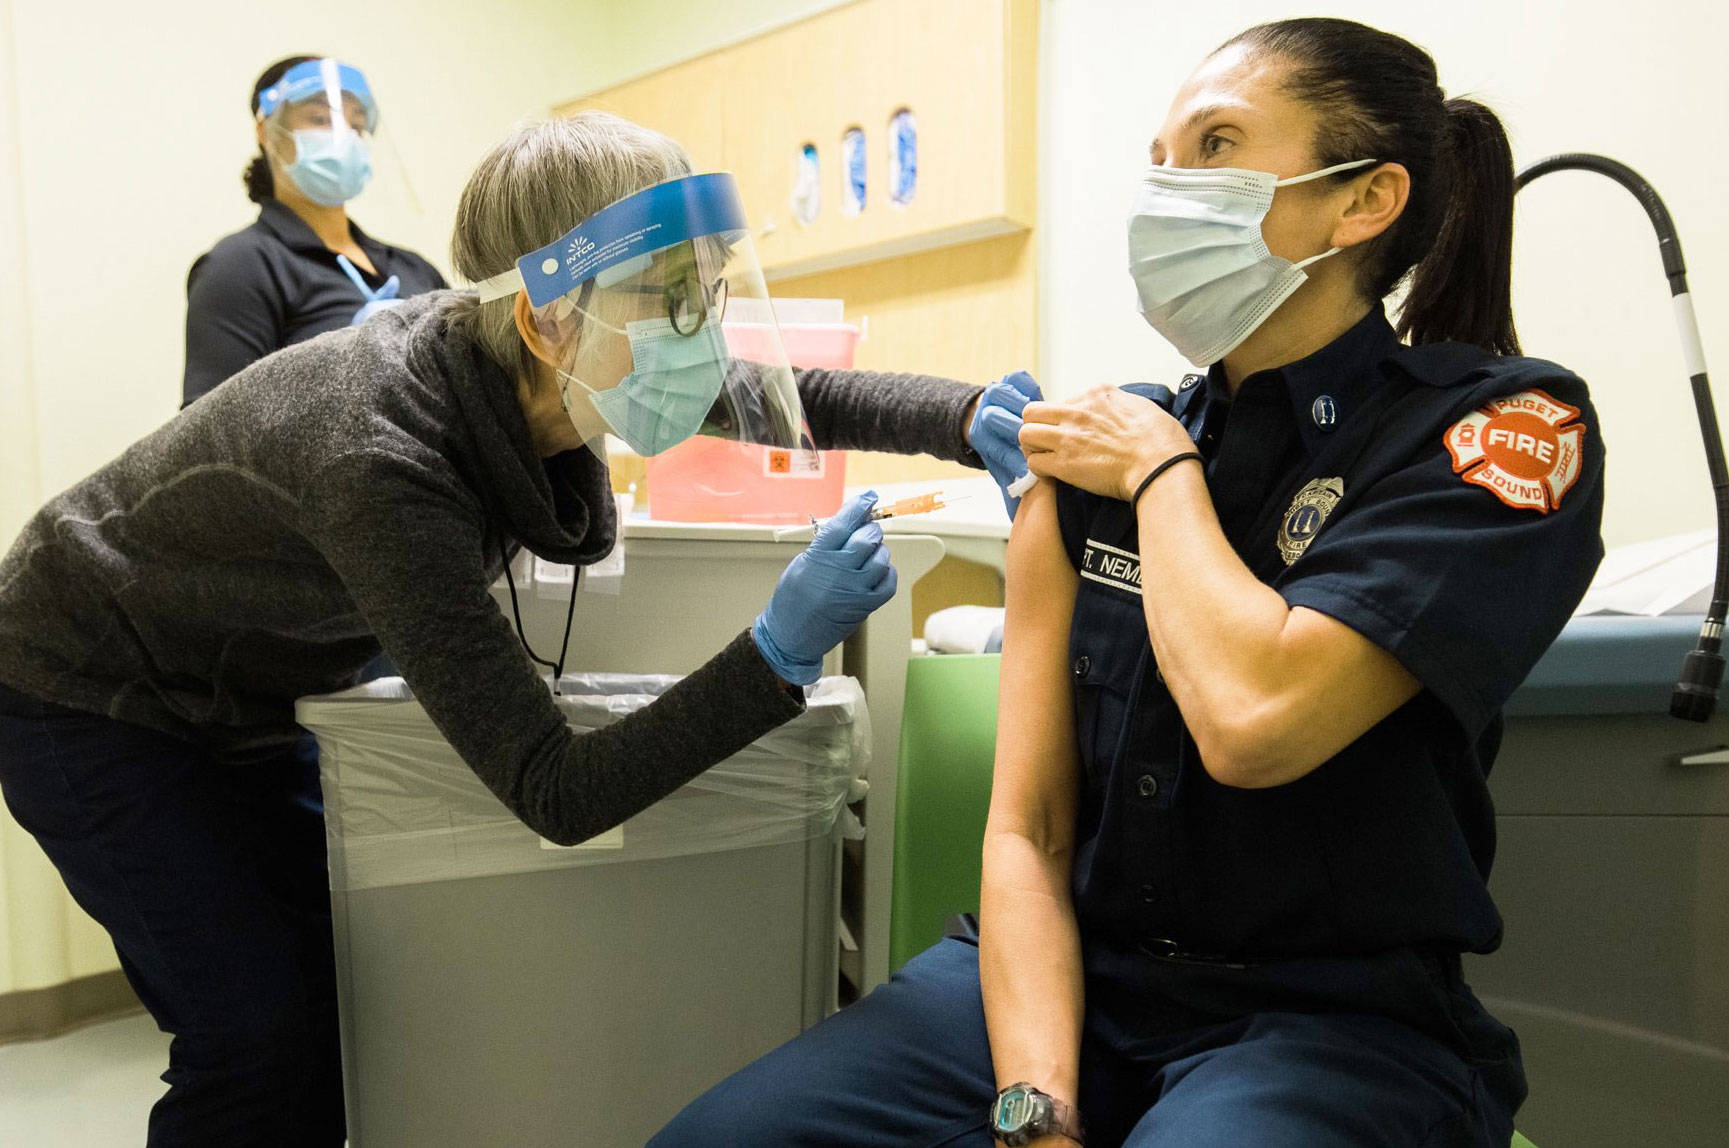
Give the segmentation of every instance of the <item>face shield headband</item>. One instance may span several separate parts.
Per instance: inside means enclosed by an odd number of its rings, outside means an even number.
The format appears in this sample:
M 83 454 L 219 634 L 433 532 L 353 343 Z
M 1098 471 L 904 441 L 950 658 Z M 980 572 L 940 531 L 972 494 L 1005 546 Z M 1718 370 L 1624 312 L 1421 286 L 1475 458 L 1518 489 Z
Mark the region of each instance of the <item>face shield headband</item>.
M 678 243 L 713 235 L 728 243 L 746 232 L 745 216 L 734 178 L 730 173 L 711 173 L 678 178 L 640 191 L 603 209 L 553 243 L 518 258 L 514 268 L 477 284 L 482 304 L 526 290 L 532 306 L 543 307 L 582 288 L 591 279 L 604 288 L 610 279 L 624 279 L 638 271 L 652 254 Z
M 330 58 L 302 62 L 287 70 L 278 81 L 260 93 L 257 114 L 259 120 L 266 120 L 286 104 L 296 104 L 323 94 L 334 110 L 341 111 L 343 92 L 353 96 L 360 104 L 365 116 L 365 130 L 369 133 L 376 131 L 378 122 L 377 105 L 364 74 L 358 68 Z

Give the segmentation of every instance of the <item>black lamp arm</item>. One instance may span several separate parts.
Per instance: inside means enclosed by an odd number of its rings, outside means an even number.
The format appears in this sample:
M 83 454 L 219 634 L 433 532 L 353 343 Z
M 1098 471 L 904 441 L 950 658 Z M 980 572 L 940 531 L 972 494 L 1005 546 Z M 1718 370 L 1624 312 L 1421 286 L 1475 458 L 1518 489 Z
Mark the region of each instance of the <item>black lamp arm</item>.
M 1651 184 L 1630 167 L 1614 159 L 1589 153 L 1564 153 L 1539 160 L 1517 174 L 1514 190 L 1521 189 L 1538 177 L 1555 171 L 1578 170 L 1595 172 L 1617 181 L 1640 201 L 1657 233 L 1660 256 L 1668 279 L 1714 493 L 1717 518 L 1717 556 L 1714 589 L 1695 649 L 1686 656 L 1669 709 L 1673 716 L 1699 722 L 1710 720 L 1725 667 L 1722 651 L 1725 617 L 1729 612 L 1729 477 L 1694 310 L 1687 283 L 1681 246 L 1670 213 Z

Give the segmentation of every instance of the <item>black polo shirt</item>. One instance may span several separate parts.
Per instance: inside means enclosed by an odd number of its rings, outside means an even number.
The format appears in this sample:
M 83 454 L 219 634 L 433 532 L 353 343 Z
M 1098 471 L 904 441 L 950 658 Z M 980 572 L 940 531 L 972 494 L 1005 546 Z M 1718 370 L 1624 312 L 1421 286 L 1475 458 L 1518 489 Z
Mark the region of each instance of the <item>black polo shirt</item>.
M 1377 308 L 1343 336 L 1305 360 L 1248 377 L 1232 399 L 1219 371 L 1186 377 L 1179 392 L 1144 384 L 1128 388 L 1168 407 L 1188 429 L 1207 460 L 1207 483 L 1225 533 L 1242 561 L 1290 603 L 1328 613 L 1392 653 L 1423 685 L 1418 695 L 1320 767 L 1292 783 L 1260 790 L 1226 788 L 1208 776 L 1152 654 L 1142 611 L 1136 518 L 1128 504 L 1059 486 L 1059 525 L 1080 580 L 1070 646 L 1083 781 L 1072 889 L 1084 936 L 1121 950 L 1202 961 L 1261 962 L 1361 954 L 1489 952 L 1499 944 L 1502 923 L 1486 887 L 1496 840 L 1486 777 L 1499 745 L 1501 706 L 1567 622 L 1600 561 L 1603 446 L 1584 384 L 1563 367 L 1453 343 L 1403 347 Z
M 367 300 L 337 262 L 337 253 L 330 251 L 303 220 L 279 201 L 267 198 L 256 221 L 242 231 L 225 237 L 193 263 L 189 274 L 183 406 L 253 362 L 281 348 L 348 325 Z M 399 299 L 447 287 L 440 272 L 417 253 L 376 241 L 351 221 L 351 233 L 379 274 L 362 276 L 375 291 L 393 275 L 399 278 Z

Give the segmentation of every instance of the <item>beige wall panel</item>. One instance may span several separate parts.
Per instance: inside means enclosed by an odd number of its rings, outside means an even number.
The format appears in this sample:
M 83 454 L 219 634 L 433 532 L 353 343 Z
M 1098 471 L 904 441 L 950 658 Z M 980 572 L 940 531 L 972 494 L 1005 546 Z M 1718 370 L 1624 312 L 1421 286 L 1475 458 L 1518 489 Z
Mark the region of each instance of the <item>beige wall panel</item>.
M 1033 0 L 863 0 L 562 106 L 561 113 L 590 105 L 608 108 L 679 138 L 702 165 L 735 172 L 766 272 L 771 280 L 1029 229 L 1035 220 L 1036 6 Z M 897 206 L 888 199 L 889 120 L 902 107 L 914 111 L 919 135 L 917 191 L 911 203 Z M 865 131 L 867 190 L 864 210 L 851 218 L 842 213 L 842 135 L 854 125 Z M 791 196 L 799 151 L 806 142 L 818 147 L 822 206 L 814 222 L 802 225 L 792 215 Z
M 935 5 L 909 0 L 871 0 L 780 31 L 731 50 L 742 72 L 761 79 L 755 100 L 731 99 L 727 106 L 727 165 L 747 174 L 746 207 L 759 227 L 774 229 L 759 241 L 760 254 L 769 268 L 841 257 L 858 249 L 889 250 L 935 233 L 986 234 L 1032 223 L 1007 219 L 1009 173 L 1005 166 L 1006 84 L 1006 14 L 1002 0 L 959 0 Z M 888 202 L 888 121 L 903 106 L 916 113 L 919 132 L 918 192 L 908 206 Z M 816 144 L 821 158 L 822 210 L 809 226 L 794 221 L 789 204 L 795 152 L 805 141 Z M 866 142 L 867 196 L 864 211 L 851 219 L 841 213 L 843 174 L 840 136 L 851 125 L 864 129 Z
M 687 148 L 698 171 L 725 167 L 723 143 L 724 93 L 722 82 L 723 56 L 711 54 L 554 108 L 554 115 L 567 115 L 588 108 L 610 111 L 667 135 Z

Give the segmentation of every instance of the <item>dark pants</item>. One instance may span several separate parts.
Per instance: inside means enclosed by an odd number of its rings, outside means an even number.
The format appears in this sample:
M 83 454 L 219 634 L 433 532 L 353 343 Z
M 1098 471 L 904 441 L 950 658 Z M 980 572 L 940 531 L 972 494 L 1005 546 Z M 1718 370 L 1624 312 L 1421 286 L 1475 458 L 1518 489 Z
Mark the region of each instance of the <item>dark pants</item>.
M 1157 1034 L 1090 1004 L 1081 1057 L 1080 1108 L 1088 1127 L 1087 1148 L 1367 1148 L 1483 1148 L 1508 1145 L 1515 1097 L 1497 1090 L 1489 1075 L 1434 1038 L 1390 1018 L 1362 1013 L 1257 1012 L 1224 1023 Z M 651 1148 L 938 1148 L 991 1148 L 985 1115 L 995 1089 L 978 978 L 977 949 L 949 938 L 912 960 L 887 985 L 734 1075 L 697 1100 L 651 1141 Z
M 199 747 L 151 730 L 47 703 L 0 686 L 0 789 L 13 816 L 40 843 L 79 904 L 110 933 L 130 983 L 163 1031 L 172 1034 L 166 1094 L 151 1111 L 148 1143 L 154 1148 L 174 1145 L 340 1147 L 345 1137 L 329 899 L 316 749 L 310 739 L 272 759 L 229 767 Z

